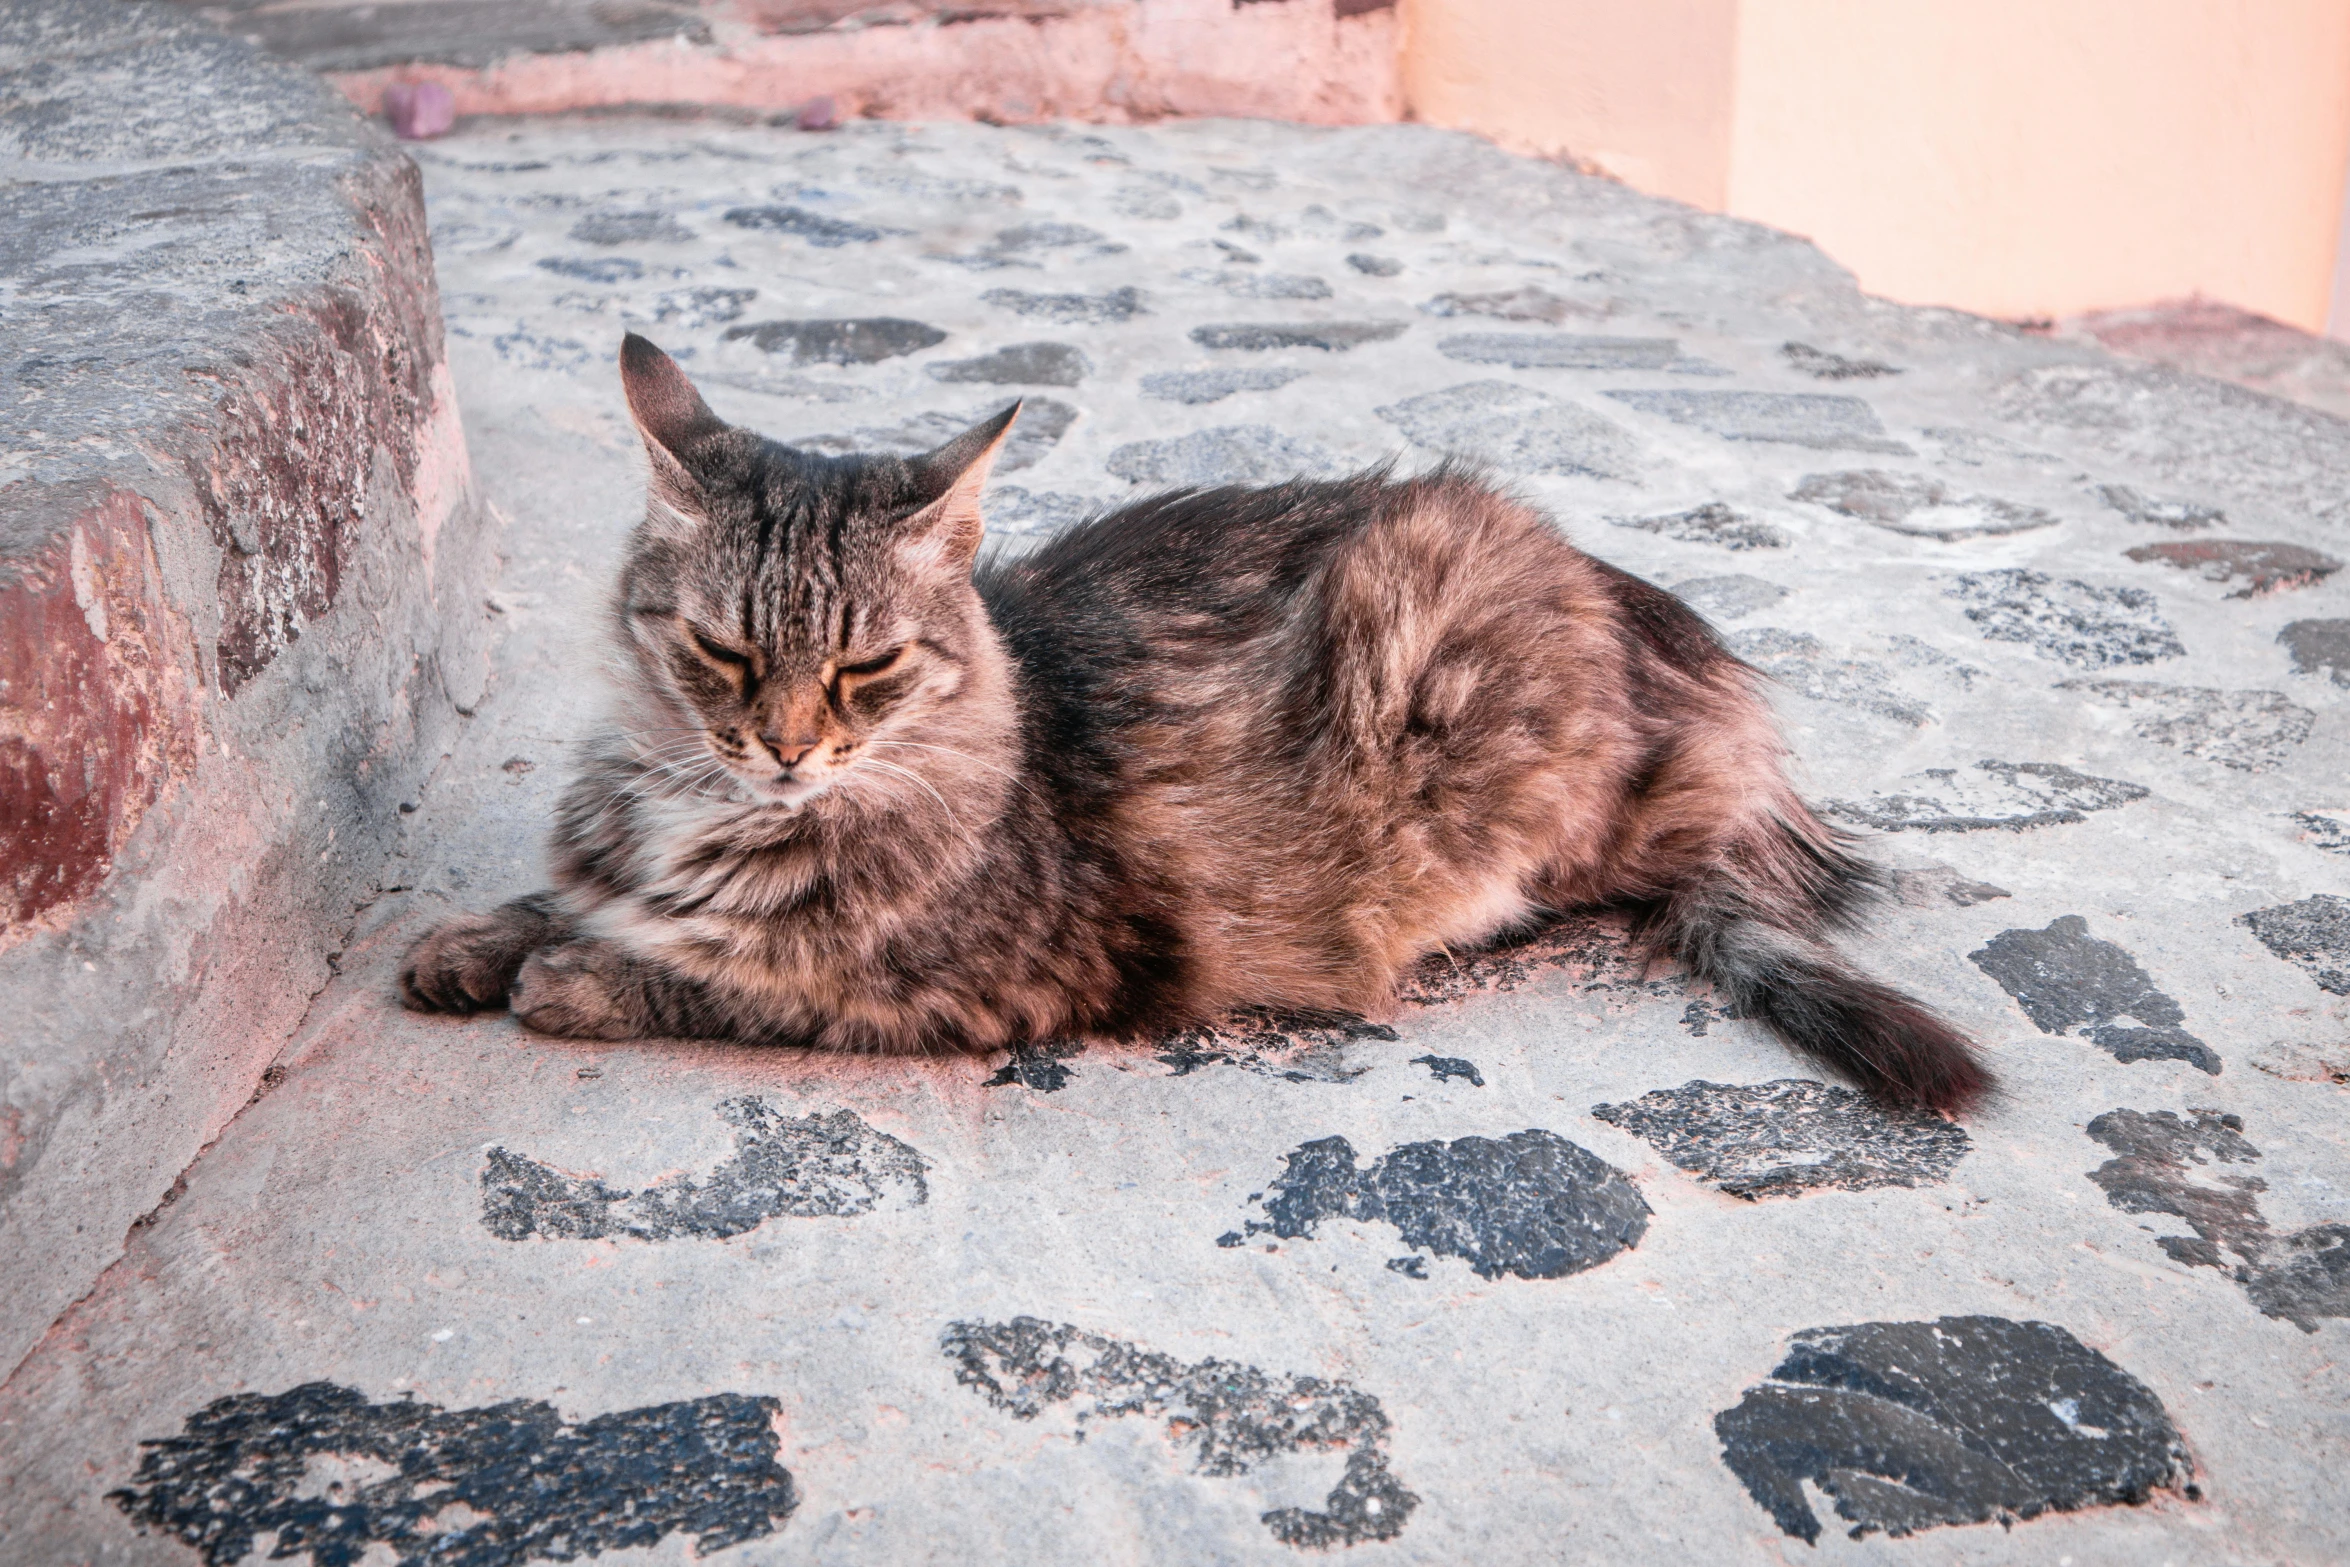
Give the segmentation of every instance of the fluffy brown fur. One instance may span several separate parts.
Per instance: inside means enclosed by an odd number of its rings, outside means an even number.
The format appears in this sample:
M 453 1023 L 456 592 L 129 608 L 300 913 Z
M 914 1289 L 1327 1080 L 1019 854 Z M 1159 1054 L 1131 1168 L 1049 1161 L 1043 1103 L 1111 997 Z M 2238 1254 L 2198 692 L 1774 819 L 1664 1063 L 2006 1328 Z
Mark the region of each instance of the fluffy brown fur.
M 632 335 L 622 377 L 652 460 L 651 499 L 613 603 L 627 681 L 562 804 L 553 842 L 556 889 L 441 926 L 410 950 L 400 984 L 412 1007 L 464 1011 L 509 1004 L 529 1027 L 576 1037 L 713 1036 L 866 1051 L 995 1048 L 1066 1034 L 1132 1040 L 1212 1021 L 1237 1006 L 1380 1015 L 1408 965 L 1573 906 L 1632 906 L 1643 933 L 1795 1045 L 1889 1101 L 1959 1109 L 1991 1083 L 1962 1038 L 1914 1001 L 1849 971 L 1822 942 L 1876 879 L 1793 793 L 1758 681 L 1678 599 L 1575 550 L 1531 508 L 1460 470 L 1159 494 L 1073 528 L 1027 556 L 977 567 L 980 488 L 1014 410 L 921 459 L 811 457 L 718 421 L 666 355 Z

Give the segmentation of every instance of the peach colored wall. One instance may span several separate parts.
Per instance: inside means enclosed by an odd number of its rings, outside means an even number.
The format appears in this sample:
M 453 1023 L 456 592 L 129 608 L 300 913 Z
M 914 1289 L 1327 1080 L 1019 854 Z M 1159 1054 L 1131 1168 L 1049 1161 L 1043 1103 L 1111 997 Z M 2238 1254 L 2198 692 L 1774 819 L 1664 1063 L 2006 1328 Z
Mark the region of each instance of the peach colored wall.
M 1589 162 L 1637 187 L 1810 235 L 1875 294 L 2010 317 L 2058 316 L 2199 292 L 2315 330 L 2325 326 L 2350 161 L 2350 0 L 1404 0 L 1404 90 L 1419 119 L 1483 132 L 1505 145 Z
M 1725 198 L 1737 0 L 1402 0 L 1404 91 L 1419 119 L 1482 133 L 1513 150 L 1573 158 L 1644 190 L 1719 210 Z
M 2009 317 L 2059 315 L 2200 292 L 2316 331 L 2326 324 L 2350 139 L 2350 0 L 1743 0 L 1738 19 L 1726 210 L 1810 235 L 1875 293 Z

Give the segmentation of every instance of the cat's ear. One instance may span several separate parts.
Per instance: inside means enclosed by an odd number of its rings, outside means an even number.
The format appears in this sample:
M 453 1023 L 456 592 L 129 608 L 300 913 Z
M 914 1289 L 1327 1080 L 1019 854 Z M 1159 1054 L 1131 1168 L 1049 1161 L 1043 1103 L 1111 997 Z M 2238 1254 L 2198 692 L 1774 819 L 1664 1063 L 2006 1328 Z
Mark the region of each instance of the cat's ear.
M 906 521 L 903 557 L 911 565 L 968 571 L 982 541 L 984 528 L 979 501 L 992 465 L 1004 445 L 1023 404 L 1016 401 L 1001 412 L 986 419 L 926 455 L 910 460 L 918 493 L 932 497 Z
M 687 512 L 698 511 L 703 495 L 691 463 L 696 450 L 712 435 L 723 433 L 729 427 L 712 412 L 675 361 L 646 338 L 632 332 L 625 335 L 620 352 L 621 379 L 631 415 L 645 443 L 652 472 L 653 500 Z

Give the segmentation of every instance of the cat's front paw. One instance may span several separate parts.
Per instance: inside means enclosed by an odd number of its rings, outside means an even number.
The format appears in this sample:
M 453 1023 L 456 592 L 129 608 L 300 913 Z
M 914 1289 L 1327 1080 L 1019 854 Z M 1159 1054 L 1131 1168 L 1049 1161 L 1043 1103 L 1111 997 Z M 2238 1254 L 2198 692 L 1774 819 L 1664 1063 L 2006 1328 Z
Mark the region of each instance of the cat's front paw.
M 526 1026 L 537 1032 L 563 1037 L 614 1040 L 637 1038 L 643 1034 L 625 982 L 629 959 L 607 943 L 585 939 L 539 950 L 524 963 L 513 984 L 510 1001 L 511 1011 Z
M 504 1006 L 514 976 L 531 949 L 529 940 L 516 931 L 513 920 L 502 910 L 486 914 L 468 915 L 444 922 L 416 941 L 402 958 L 398 978 L 401 1001 L 411 1010 L 433 1012 L 472 1013 Z

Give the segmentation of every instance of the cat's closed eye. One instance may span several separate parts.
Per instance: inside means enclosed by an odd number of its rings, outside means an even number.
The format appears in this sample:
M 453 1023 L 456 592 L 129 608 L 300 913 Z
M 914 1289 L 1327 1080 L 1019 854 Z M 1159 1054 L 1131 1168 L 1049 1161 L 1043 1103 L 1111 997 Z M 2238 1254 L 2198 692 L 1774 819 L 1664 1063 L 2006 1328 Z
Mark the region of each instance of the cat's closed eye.
M 719 642 L 698 630 L 693 630 L 691 635 L 696 647 L 704 656 L 717 663 L 747 669 L 752 661 L 748 653 Z
M 836 666 L 836 674 L 841 677 L 866 678 L 880 675 L 889 671 L 901 662 L 909 650 L 910 644 L 899 644 L 880 654 L 855 662 L 844 662 Z

